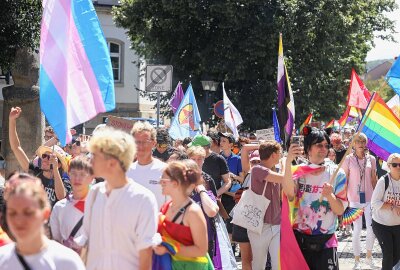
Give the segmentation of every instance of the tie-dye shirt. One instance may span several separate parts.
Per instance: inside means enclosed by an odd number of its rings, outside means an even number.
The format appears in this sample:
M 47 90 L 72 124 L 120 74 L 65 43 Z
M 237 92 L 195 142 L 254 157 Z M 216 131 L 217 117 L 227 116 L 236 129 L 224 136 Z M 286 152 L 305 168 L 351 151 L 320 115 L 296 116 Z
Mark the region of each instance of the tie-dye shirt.
M 291 217 L 293 228 L 305 234 L 311 235 L 326 234 L 332 234 L 336 231 L 338 224 L 338 217 L 333 213 L 327 198 L 320 199 L 324 183 L 329 182 L 337 167 L 337 165 L 332 163 L 325 164 L 325 171 L 318 175 L 308 174 L 299 178 L 297 181 L 297 191 L 295 199 L 290 203 L 292 208 Z M 341 200 L 345 208 L 347 207 L 346 190 L 346 176 L 343 170 L 340 169 L 333 184 L 334 192 L 335 196 Z

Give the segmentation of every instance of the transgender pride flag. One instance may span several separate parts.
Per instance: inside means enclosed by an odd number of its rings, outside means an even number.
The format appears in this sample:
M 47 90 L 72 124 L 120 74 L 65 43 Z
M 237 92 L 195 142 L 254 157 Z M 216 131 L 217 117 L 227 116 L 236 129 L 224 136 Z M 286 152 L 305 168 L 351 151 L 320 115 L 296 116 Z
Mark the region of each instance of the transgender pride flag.
M 43 0 L 44 8 L 41 29 L 40 54 L 40 106 L 50 124 L 54 129 L 62 145 L 70 142 L 72 138 L 70 128 L 90 120 L 99 113 L 115 109 L 115 102 L 114 83 L 109 51 L 94 8 L 91 0 Z

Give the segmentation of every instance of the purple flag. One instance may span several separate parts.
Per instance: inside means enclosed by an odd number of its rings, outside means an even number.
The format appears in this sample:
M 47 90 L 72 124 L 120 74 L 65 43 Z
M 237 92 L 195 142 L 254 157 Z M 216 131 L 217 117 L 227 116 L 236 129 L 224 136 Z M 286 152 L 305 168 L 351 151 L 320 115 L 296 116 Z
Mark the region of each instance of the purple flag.
M 175 113 L 179 107 L 180 104 L 184 96 L 184 95 L 181 82 L 179 82 L 171 98 L 169 103 L 174 113 L 175 115 Z
M 280 135 L 283 143 L 288 147 L 292 133 L 294 124 L 295 114 L 294 101 L 290 83 L 286 68 L 284 61 L 283 54 L 282 35 L 280 35 L 279 43 L 278 64 L 278 74 L 277 78 L 278 90 L 278 119 L 280 130 Z

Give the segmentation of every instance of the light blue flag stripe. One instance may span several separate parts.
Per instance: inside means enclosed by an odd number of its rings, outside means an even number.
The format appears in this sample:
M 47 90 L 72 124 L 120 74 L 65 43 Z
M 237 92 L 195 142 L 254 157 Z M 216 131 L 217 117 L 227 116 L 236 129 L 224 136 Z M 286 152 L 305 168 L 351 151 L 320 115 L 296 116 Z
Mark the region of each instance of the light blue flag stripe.
M 201 134 L 201 127 L 200 123 L 201 119 L 197 104 L 191 84 L 190 83 L 184 97 L 181 102 L 178 108 L 172 121 L 171 126 L 169 130 L 169 135 L 174 139 L 182 139 L 186 137 L 193 137 L 198 134 Z

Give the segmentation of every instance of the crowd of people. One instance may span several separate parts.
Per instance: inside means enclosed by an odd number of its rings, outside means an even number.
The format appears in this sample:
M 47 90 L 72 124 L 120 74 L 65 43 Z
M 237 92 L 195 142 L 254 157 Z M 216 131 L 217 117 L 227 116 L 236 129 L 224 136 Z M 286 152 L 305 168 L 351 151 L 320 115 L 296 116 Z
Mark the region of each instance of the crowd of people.
M 362 263 L 374 268 L 372 248 L 376 238 L 382 250 L 382 270 L 392 269 L 400 260 L 400 153 L 392 153 L 386 162 L 386 171 L 382 170 L 382 161 L 367 149 L 368 138 L 364 134 L 349 130 L 344 132 L 305 127 L 301 140 L 292 142 L 285 153 L 278 141 L 258 141 L 256 136 L 235 138 L 231 133 L 212 131 L 189 138 L 172 141 L 166 129 L 156 129 L 147 122 L 136 122 L 130 133 L 102 126 L 94 131 L 91 136 L 76 136 L 68 146 L 61 147 L 51 127 L 45 129 L 44 145 L 39 146 L 34 157 L 29 158 L 20 144 L 16 124 L 22 111 L 19 107 L 11 109 L 9 116 L 9 135 L 11 148 L 19 164 L 20 170 L 8 176 L 0 197 L 1 212 L 0 243 L 0 269 L 194 269 L 237 269 L 235 255 L 239 251 L 243 270 L 279 269 L 281 237 L 282 200 L 287 198 L 292 206 L 290 213 L 294 236 L 309 269 L 339 269 L 337 235 L 342 231 L 347 236 L 351 233 L 355 269 L 362 269 Z M 268 201 L 262 211 L 257 212 L 256 206 L 246 213 L 238 210 L 250 196 L 260 196 Z M 353 221 L 352 227 L 341 225 L 341 217 L 348 209 L 361 209 L 363 213 Z M 367 231 L 365 263 L 361 261 L 361 233 L 363 226 L 363 215 Z M 255 230 L 236 221 L 239 215 L 245 215 L 249 222 L 261 222 Z

